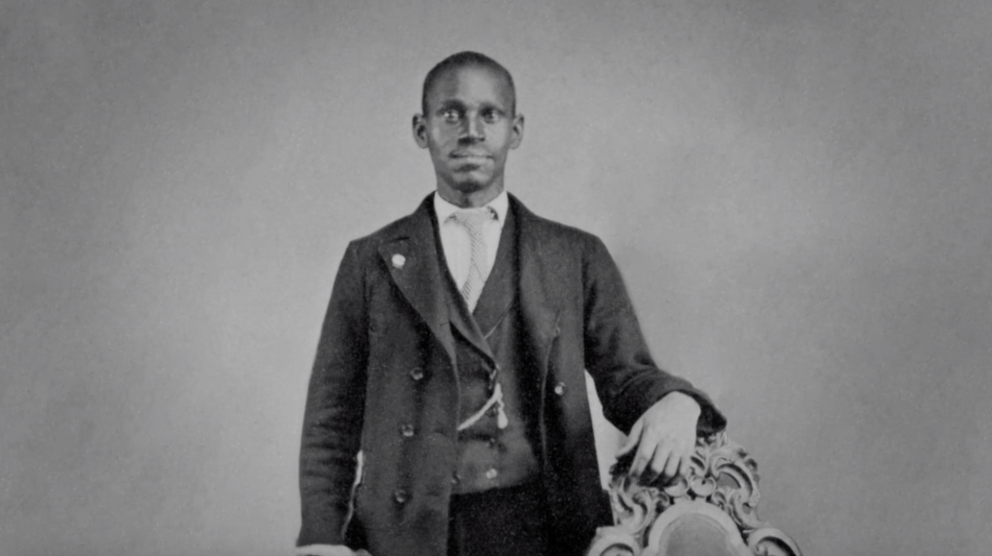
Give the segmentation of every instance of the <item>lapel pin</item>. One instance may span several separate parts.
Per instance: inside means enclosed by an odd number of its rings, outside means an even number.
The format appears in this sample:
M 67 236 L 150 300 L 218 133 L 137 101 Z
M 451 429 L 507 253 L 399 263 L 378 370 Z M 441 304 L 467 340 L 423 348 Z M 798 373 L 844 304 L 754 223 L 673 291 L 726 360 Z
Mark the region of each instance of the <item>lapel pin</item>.
M 405 264 L 406 260 L 404 256 L 399 254 L 394 254 L 391 259 L 393 266 L 398 269 L 402 269 Z

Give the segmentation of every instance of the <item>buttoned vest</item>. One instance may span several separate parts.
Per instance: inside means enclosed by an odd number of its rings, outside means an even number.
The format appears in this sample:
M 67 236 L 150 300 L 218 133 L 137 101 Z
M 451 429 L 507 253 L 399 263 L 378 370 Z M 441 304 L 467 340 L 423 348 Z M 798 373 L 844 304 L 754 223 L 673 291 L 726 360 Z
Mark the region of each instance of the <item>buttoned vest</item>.
M 440 266 L 444 275 L 442 290 L 449 309 L 449 318 L 455 343 L 455 355 L 459 394 L 459 424 L 483 408 L 490 397 L 497 382 L 502 390 L 507 427 L 499 429 L 497 407 L 492 407 L 474 425 L 458 433 L 458 467 L 453 479 L 455 494 L 475 492 L 520 484 L 537 475 L 539 467 L 531 439 L 536 437 L 536 423 L 537 389 L 532 387 L 522 361 L 518 347 L 522 330 L 517 301 L 518 273 L 517 236 L 512 212 L 507 211 L 495 260 L 473 313 L 469 313 L 467 306 L 447 269 L 441 240 L 436 241 Z

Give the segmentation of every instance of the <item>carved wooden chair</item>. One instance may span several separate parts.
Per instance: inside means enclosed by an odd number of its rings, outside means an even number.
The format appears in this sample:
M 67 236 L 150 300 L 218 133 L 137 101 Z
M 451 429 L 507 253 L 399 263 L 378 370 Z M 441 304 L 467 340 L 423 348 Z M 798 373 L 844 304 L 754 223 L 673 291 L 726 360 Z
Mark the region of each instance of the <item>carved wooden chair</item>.
M 626 476 L 632 462 L 633 452 L 616 463 L 611 469 L 610 495 L 617 524 L 599 528 L 587 554 L 596 556 L 801 556 L 799 549 L 787 535 L 759 520 L 756 509 L 759 500 L 757 464 L 741 446 L 729 440 L 724 432 L 698 439 L 689 471 L 672 484 L 639 485 Z

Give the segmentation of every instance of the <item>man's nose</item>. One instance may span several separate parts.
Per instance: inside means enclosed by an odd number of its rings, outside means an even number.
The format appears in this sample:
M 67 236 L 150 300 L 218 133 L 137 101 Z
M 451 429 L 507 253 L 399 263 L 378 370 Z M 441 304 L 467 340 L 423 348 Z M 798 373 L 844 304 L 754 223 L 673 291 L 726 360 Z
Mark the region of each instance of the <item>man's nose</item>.
M 483 123 L 479 117 L 475 116 L 470 116 L 465 119 L 465 127 L 463 135 L 463 139 L 467 141 L 478 142 L 485 140 L 485 132 Z

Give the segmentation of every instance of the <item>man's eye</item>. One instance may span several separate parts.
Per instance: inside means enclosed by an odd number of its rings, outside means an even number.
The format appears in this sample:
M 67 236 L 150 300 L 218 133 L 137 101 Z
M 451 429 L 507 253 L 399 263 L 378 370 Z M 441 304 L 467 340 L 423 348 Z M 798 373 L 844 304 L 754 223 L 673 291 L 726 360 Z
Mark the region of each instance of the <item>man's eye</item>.
M 487 111 L 483 113 L 483 119 L 488 123 L 494 123 L 498 122 L 501 118 L 501 114 L 496 111 Z
M 454 122 L 460 120 L 460 115 L 458 111 L 454 110 L 446 110 L 442 113 L 442 117 L 449 122 Z

